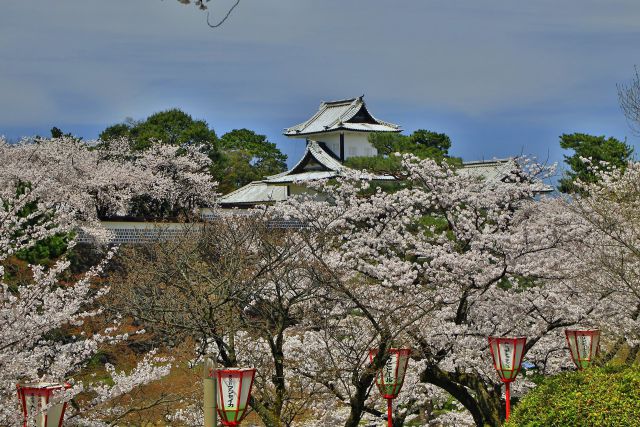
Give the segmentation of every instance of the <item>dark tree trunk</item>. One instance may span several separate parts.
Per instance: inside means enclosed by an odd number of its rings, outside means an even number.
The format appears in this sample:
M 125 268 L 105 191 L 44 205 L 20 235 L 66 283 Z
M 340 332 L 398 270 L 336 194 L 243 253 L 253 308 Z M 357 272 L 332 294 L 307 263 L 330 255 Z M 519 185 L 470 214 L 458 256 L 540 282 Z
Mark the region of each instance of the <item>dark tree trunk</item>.
M 384 333 L 382 338 L 378 347 L 378 355 L 383 355 L 383 357 L 376 357 L 375 362 L 361 372 L 356 368 L 352 374 L 352 383 L 356 389 L 350 399 L 350 413 L 344 427 L 358 427 L 363 414 L 366 410 L 365 403 L 374 380 L 379 369 L 386 363 L 388 356 L 387 352 L 391 342 L 390 337 L 388 333 Z
M 345 427 L 358 427 L 365 409 L 365 402 L 368 396 L 368 392 L 372 384 L 375 377 L 375 373 L 366 371 L 361 376 L 355 371 L 353 375 L 353 383 L 355 386 L 355 392 L 350 399 L 350 406 L 351 408 L 349 416 L 345 424 Z
M 443 370 L 436 366 L 431 364 L 420 374 L 420 380 L 437 386 L 447 391 L 463 405 L 471 414 L 477 426 L 481 427 L 486 426 L 494 426 L 496 427 L 501 425 L 504 413 L 501 400 L 501 393 L 499 388 L 487 388 L 486 384 L 476 375 L 455 372 L 451 373 Z
M 282 321 L 278 326 L 277 332 L 275 340 L 270 340 L 270 344 L 271 348 L 275 371 L 272 378 L 272 382 L 275 388 L 275 398 L 272 409 L 274 420 L 278 420 L 277 426 L 282 426 L 282 412 L 286 395 L 286 389 L 284 369 L 284 354 L 283 350 L 284 338 L 284 319 L 278 319 Z

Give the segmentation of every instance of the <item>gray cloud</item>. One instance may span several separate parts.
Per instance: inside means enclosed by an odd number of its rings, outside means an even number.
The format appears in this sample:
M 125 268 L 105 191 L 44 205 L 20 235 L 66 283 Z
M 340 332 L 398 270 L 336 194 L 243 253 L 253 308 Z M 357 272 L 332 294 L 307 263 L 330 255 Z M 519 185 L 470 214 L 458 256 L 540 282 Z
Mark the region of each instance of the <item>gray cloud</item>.
M 0 131 L 69 123 L 86 129 L 120 121 L 126 116 L 141 117 L 166 107 L 179 106 L 219 127 L 259 125 L 276 136 L 278 129 L 304 119 L 320 100 L 367 94 L 377 114 L 411 127 L 420 121 L 411 115 L 421 115 L 424 127 L 434 123 L 465 125 L 484 122 L 499 135 L 501 127 L 543 128 L 554 134 L 562 123 L 620 132 L 621 117 L 616 104 L 615 83 L 628 79 L 640 55 L 639 32 L 640 1 L 632 0 L 499 1 L 413 0 L 243 0 L 228 22 L 218 30 L 208 29 L 203 13 L 172 0 L 33 1 L 4 3 L 0 17 Z M 232 0 L 210 2 L 214 13 L 232 4 Z M 462 136 L 461 146 L 472 144 Z

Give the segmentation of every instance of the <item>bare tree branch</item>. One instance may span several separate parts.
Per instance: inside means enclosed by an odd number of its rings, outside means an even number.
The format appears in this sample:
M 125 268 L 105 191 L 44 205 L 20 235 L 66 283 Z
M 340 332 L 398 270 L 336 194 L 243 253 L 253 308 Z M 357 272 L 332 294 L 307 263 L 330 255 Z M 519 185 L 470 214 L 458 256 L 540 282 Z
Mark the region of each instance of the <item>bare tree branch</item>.
M 630 83 L 626 84 L 617 84 L 619 103 L 622 110 L 632 131 L 637 135 L 640 135 L 640 73 L 636 65 L 634 75 Z
M 210 14 L 209 10 L 207 13 L 207 24 L 212 28 L 216 28 L 221 26 L 229 17 L 235 8 L 239 5 L 240 1 L 241 0 L 236 0 L 236 1 L 232 7 L 231 7 L 223 18 L 215 24 L 211 24 L 211 23 L 209 19 L 210 15 Z

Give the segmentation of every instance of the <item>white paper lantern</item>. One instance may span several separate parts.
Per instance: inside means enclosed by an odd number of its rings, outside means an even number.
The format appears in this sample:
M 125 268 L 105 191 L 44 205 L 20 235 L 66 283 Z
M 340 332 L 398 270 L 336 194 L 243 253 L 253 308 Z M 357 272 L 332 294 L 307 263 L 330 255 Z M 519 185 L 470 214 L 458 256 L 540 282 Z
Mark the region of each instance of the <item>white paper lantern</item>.
M 70 384 L 63 384 L 40 382 L 38 383 L 17 384 L 18 396 L 22 409 L 24 427 L 33 425 L 31 420 L 35 421 L 35 427 L 62 427 L 67 402 L 61 402 L 51 406 L 46 411 L 42 411 L 47 405 L 51 403 L 53 394 L 56 392 L 70 388 Z

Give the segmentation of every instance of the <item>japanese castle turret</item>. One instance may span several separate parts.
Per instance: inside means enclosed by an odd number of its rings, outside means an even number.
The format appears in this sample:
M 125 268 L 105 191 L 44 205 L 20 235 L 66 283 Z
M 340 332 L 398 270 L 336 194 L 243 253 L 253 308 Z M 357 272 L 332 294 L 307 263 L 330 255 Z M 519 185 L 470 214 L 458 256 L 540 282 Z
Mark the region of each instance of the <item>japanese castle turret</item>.
M 343 164 L 346 159 L 357 156 L 377 156 L 377 151 L 367 139 L 372 132 L 386 132 L 399 133 L 402 129 L 397 125 L 377 119 L 369 111 L 362 97 L 337 101 L 322 102 L 317 112 L 304 122 L 284 130 L 284 135 L 291 138 L 300 139 L 306 146 L 303 156 L 290 170 L 249 184 L 221 198 L 220 205 L 224 208 L 248 208 L 261 204 L 269 204 L 285 200 L 292 195 L 308 192 L 305 182 L 336 177 L 350 169 Z M 486 180 L 503 180 L 517 167 L 513 159 L 467 162 L 457 173 L 474 175 Z M 390 175 L 374 176 L 374 180 L 394 180 Z
M 342 162 L 349 157 L 362 156 L 374 156 L 378 153 L 368 140 L 369 134 L 373 132 L 390 132 L 397 133 L 401 131 L 398 125 L 382 121 L 375 118 L 370 114 L 362 97 L 351 99 L 321 103 L 318 111 L 308 120 L 295 126 L 285 129 L 284 135 L 289 137 L 310 140 L 322 143 L 324 149 L 330 152 L 334 157 Z
M 369 142 L 368 137 L 373 132 L 401 132 L 400 126 L 376 119 L 368 110 L 362 97 L 339 101 L 322 102 L 317 112 L 304 122 L 286 129 L 283 134 L 291 138 L 299 139 L 301 144 L 305 144 L 305 150 L 301 159 L 288 171 L 253 182 L 221 198 L 220 204 L 222 208 L 246 208 L 283 201 L 292 195 L 310 191 L 305 184 L 312 181 L 336 177 L 350 170 L 344 163 L 346 159 L 356 156 L 377 156 L 376 150 Z M 197 224 L 117 220 L 101 222 L 103 228 L 109 231 L 108 241 L 115 244 L 146 243 L 175 238 L 201 225 Z M 456 172 L 491 182 L 508 180 L 519 167 L 514 158 L 494 160 L 466 162 Z M 210 208 L 200 208 L 201 219 L 208 220 L 220 215 L 220 211 L 215 211 Z M 300 227 L 300 222 L 283 220 L 276 225 L 279 227 Z M 80 232 L 79 241 L 87 243 L 94 243 L 94 238 Z M 386 180 L 394 180 L 393 176 L 377 175 L 372 178 L 377 181 Z M 540 192 L 552 191 L 550 186 Z M 231 209 L 228 214 L 236 214 Z
M 260 181 L 255 181 L 221 198 L 221 207 L 250 207 L 256 205 L 286 200 L 291 195 L 307 191 L 304 182 L 335 177 L 348 169 L 343 163 L 348 157 L 363 156 L 377 156 L 377 151 L 367 139 L 372 132 L 401 132 L 401 128 L 397 125 L 377 119 L 369 111 L 362 97 L 349 99 L 321 103 L 318 111 L 305 122 L 285 129 L 284 135 L 288 137 L 303 140 L 306 146 L 303 156 L 294 167 L 283 173 L 267 177 Z M 382 176 L 378 179 L 392 179 L 394 178 Z

